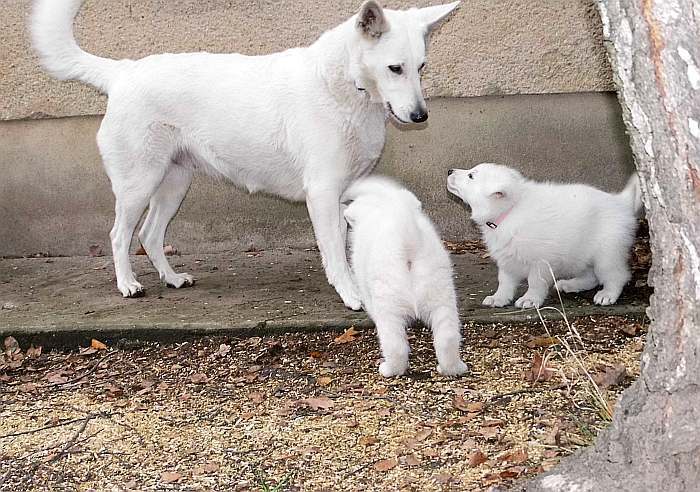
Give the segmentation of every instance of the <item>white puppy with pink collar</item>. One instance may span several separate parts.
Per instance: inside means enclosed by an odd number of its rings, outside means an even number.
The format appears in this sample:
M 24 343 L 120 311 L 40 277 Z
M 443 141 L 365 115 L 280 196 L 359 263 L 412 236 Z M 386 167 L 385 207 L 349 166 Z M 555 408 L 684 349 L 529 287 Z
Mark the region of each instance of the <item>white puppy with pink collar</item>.
M 515 301 L 515 306 L 522 308 L 540 307 L 547 297 L 550 288 L 557 278 L 557 287 L 564 292 L 578 292 L 604 286 L 594 295 L 594 303 L 602 305 L 614 304 L 631 276 L 627 258 L 633 243 L 637 224 L 637 215 L 642 206 L 638 177 L 633 174 L 624 190 L 618 194 L 611 194 L 583 184 L 538 183 L 525 178 L 518 171 L 503 165 L 484 163 L 468 170 L 453 169 L 448 172 L 447 186 L 449 191 L 461 198 L 471 208 L 473 221 L 479 226 L 491 257 L 497 262 L 499 286 L 496 292 L 482 300 L 485 306 L 502 307 L 511 303 L 521 282 L 527 278 L 528 288 L 525 294 Z

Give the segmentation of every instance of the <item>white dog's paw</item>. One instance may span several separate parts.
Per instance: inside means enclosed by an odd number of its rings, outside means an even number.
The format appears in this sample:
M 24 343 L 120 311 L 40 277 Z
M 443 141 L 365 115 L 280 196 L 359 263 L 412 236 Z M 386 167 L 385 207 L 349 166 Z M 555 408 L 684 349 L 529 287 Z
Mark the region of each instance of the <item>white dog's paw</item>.
M 354 311 L 359 311 L 362 307 L 362 302 L 354 287 L 348 289 L 340 287 L 336 287 L 336 290 L 340 296 L 345 306 Z
M 518 299 L 515 303 L 515 307 L 525 309 L 532 308 L 540 308 L 544 301 L 544 298 L 539 298 L 531 296 L 526 294 Z
M 482 305 L 487 306 L 496 307 L 500 307 L 507 306 L 512 301 L 509 298 L 492 295 L 487 297 L 482 301 Z
M 461 360 L 457 360 L 456 362 L 449 364 L 438 364 L 437 369 L 438 373 L 444 376 L 455 376 L 462 375 L 468 372 L 468 368 L 466 364 Z
M 403 375 L 408 368 L 408 362 L 386 361 L 385 359 L 379 366 L 379 373 L 383 376 L 388 378 Z
M 134 298 L 141 297 L 145 295 L 145 290 L 143 286 L 139 282 L 134 279 L 128 281 L 118 282 L 118 289 L 122 294 L 124 298 Z
M 165 279 L 164 280 L 167 286 L 173 288 L 181 288 L 190 287 L 194 285 L 196 281 L 192 275 L 185 273 L 180 273 Z
M 619 296 L 620 295 L 609 291 L 602 289 L 595 294 L 594 299 L 595 304 L 604 306 L 609 305 L 615 304 Z

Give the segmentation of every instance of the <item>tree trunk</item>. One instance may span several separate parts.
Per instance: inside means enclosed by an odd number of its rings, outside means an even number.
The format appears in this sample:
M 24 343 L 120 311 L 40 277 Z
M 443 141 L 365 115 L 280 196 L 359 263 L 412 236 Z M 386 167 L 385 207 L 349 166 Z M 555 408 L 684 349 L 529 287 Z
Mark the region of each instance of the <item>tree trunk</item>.
M 649 278 L 654 291 L 648 313 L 652 322 L 642 360 L 640 378 L 622 395 L 610 428 L 600 434 L 595 445 L 565 460 L 555 469 L 524 486 L 529 491 L 700 491 L 700 103 L 700 3 L 696 0 L 598 0 L 607 48 L 612 64 L 624 117 L 642 184 L 646 212 L 650 227 L 653 263 Z

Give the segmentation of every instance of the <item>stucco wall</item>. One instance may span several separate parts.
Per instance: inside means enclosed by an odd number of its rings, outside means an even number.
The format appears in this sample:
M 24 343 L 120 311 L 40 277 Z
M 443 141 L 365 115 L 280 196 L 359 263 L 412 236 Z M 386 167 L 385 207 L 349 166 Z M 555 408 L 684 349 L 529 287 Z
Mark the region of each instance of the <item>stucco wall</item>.
M 610 71 L 602 44 L 600 21 L 593 0 L 464 0 L 458 11 L 435 35 L 431 44 L 429 66 L 425 76 L 425 86 L 428 96 L 469 96 L 600 91 L 612 90 Z M 135 58 L 159 52 L 200 51 L 263 54 L 312 42 L 322 32 L 348 17 L 359 7 L 361 0 L 87 0 L 75 26 L 80 44 L 89 51 L 103 56 Z M 95 114 L 104 112 L 105 99 L 91 89 L 76 83 L 54 82 L 41 72 L 27 40 L 26 21 L 30 8 L 31 0 L 3 0 L 0 4 L 0 120 Z M 384 2 L 387 7 L 422 6 L 439 3 L 434 0 L 392 0 Z
M 426 128 L 419 131 L 399 131 L 390 124 L 387 146 L 376 172 L 395 176 L 417 195 L 445 238 L 453 239 L 476 238 L 465 209 L 449 199 L 445 187 L 446 171 L 452 167 L 470 167 L 485 160 L 516 166 L 531 178 L 590 183 L 609 191 L 619 191 L 634 168 L 616 97 L 608 92 L 583 94 L 489 97 L 456 99 L 440 98 L 429 101 L 430 119 Z M 0 256 L 45 253 L 64 255 L 86 255 L 91 244 L 101 245 L 109 253 L 109 233 L 113 219 L 113 198 L 95 145 L 95 134 L 101 118 L 93 116 L 49 120 L 0 122 L 0 241 Z M 313 245 L 312 229 L 304 206 L 261 195 L 249 195 L 225 182 L 198 176 L 188 196 L 168 232 L 168 241 L 183 252 L 200 253 L 223 251 L 240 251 L 252 246 L 264 249 L 283 246 L 306 247 Z

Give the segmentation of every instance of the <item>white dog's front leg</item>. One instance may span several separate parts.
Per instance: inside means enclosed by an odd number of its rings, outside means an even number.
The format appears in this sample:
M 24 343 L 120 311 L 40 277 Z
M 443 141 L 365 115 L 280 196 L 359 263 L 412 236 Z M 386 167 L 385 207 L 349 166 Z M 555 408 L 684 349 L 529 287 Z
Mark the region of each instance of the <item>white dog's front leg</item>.
M 336 290 L 347 307 L 358 311 L 361 307 L 361 302 L 352 278 L 346 257 L 345 248 L 345 231 L 346 225 L 341 216 L 340 190 L 315 190 L 311 189 L 307 191 L 306 201 L 323 264 L 328 281 Z
M 482 304 L 486 306 L 498 307 L 502 307 L 510 304 L 514 297 L 518 286 L 522 279 L 512 274 L 502 267 L 499 267 L 498 274 L 498 282 L 499 282 L 497 290 L 493 295 L 488 296 L 483 300 Z

